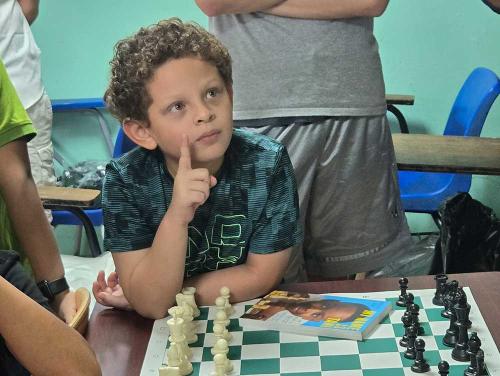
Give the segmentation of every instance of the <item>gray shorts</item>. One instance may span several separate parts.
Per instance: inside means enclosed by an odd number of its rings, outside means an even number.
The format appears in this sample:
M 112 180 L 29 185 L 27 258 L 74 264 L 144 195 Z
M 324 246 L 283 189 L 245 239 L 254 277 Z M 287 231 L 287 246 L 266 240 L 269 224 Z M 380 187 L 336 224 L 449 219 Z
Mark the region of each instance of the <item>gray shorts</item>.
M 397 169 L 391 135 L 387 120 L 385 115 L 368 117 L 337 117 L 310 124 L 294 123 L 284 126 L 269 126 L 246 129 L 266 135 L 278 140 L 287 147 L 297 178 L 301 219 L 306 234 L 303 245 L 294 250 L 285 278 L 287 282 L 306 280 L 306 274 L 329 278 L 376 270 L 402 255 L 412 244 L 408 227 L 401 203 L 397 179 Z

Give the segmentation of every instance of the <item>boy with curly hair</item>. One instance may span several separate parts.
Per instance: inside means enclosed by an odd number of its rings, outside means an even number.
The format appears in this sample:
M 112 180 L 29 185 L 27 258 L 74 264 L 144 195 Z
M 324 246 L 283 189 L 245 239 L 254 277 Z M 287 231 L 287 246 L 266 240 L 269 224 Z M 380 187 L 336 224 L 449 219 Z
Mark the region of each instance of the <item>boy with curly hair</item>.
M 111 80 L 104 97 L 112 114 L 119 119 L 127 136 L 140 146 L 108 165 L 102 193 L 105 229 L 104 247 L 112 252 L 124 297 L 116 284 L 116 274 L 110 277 L 112 281 L 108 286 L 101 272 L 93 290 L 97 300 L 106 305 L 131 307 L 146 317 L 161 318 L 174 303 L 176 294 L 185 286 L 196 286 L 198 304 L 213 304 L 222 286 L 229 286 L 234 301 L 243 301 L 265 294 L 280 282 L 286 268 L 291 248 L 302 240 L 299 218 L 297 191 L 291 163 L 284 147 L 272 139 L 232 128 L 232 80 L 231 59 L 225 47 L 214 37 L 198 25 L 173 18 L 140 30 L 134 35 L 119 42 L 115 48 L 115 55 L 111 62 Z

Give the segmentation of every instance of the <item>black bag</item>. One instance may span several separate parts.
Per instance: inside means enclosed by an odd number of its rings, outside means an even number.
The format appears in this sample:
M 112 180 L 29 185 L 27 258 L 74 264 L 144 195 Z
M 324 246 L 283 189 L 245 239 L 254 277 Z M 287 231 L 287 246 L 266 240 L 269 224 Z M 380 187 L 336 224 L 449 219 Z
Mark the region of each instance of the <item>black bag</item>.
M 492 209 L 475 200 L 467 193 L 460 193 L 443 203 L 439 211 L 442 223 L 439 239 L 436 244 L 435 252 L 430 274 L 447 273 L 459 273 L 493 271 L 500 271 L 500 223 Z

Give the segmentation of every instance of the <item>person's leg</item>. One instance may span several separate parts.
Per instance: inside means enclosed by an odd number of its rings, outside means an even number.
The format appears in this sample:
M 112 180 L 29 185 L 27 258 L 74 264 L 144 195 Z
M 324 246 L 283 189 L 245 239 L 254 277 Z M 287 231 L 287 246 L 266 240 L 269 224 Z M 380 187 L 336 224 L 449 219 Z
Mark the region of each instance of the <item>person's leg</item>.
M 296 178 L 299 200 L 301 225 L 305 227 L 305 220 L 308 209 L 309 199 L 311 188 L 314 181 L 317 166 L 319 162 L 319 156 L 324 144 L 326 132 L 324 128 L 318 125 L 310 124 L 292 124 L 284 126 L 270 126 L 244 129 L 266 135 L 281 142 L 287 148 L 294 170 Z M 291 256 L 287 270 L 284 277 L 285 282 L 298 282 L 307 280 L 302 249 L 302 245 L 298 245 L 294 249 Z
M 400 257 L 412 244 L 405 216 L 402 208 L 397 180 L 397 169 L 390 131 L 385 116 L 373 117 L 337 118 L 327 125 L 329 132 L 312 191 L 306 223 L 304 249 L 308 273 L 325 278 L 335 278 L 361 272 L 368 272 L 381 267 L 395 258 Z

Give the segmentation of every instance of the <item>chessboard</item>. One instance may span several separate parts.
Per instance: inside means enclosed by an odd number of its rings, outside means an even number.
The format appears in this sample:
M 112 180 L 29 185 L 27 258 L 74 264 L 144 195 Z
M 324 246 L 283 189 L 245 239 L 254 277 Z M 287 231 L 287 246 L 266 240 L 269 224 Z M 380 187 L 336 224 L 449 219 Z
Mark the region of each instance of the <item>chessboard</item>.
M 400 291 L 385 291 L 381 292 L 344 294 L 328 294 L 392 301 L 393 310 L 364 341 L 358 341 L 300 335 L 268 330 L 243 330 L 238 323 L 238 319 L 256 300 L 233 305 L 235 312 L 231 317 L 228 329 L 232 335 L 229 345 L 228 357 L 234 368 L 230 375 L 307 376 L 401 376 L 416 375 L 411 369 L 413 362 L 403 356 L 405 349 L 398 344 L 404 333 L 404 328 L 401 320 L 405 309 L 396 305 Z M 449 320 L 440 316 L 443 307 L 433 305 L 432 300 L 435 293 L 434 289 L 414 290 L 407 290 L 413 294 L 416 302 L 420 307 L 419 320 L 425 332 L 420 338 L 425 340 L 425 351 L 424 356 L 430 366 L 430 371 L 421 374 L 439 376 L 437 365 L 442 359 L 450 363 L 449 376 L 462 376 L 469 363 L 456 361 L 451 356 L 452 348 L 443 345 L 442 340 L 446 331 L 449 327 Z M 215 307 L 200 307 L 201 315 L 195 319 L 199 341 L 190 345 L 193 353 L 192 362 L 194 376 L 209 376 L 214 368 L 213 357 L 210 351 L 216 341 L 212 330 Z M 468 302 L 471 306 L 469 317 L 472 323 L 469 333 L 476 331 L 481 341 L 488 376 L 500 375 L 500 354 L 469 288 L 464 287 Z M 167 318 L 155 321 L 140 375 L 147 376 L 158 375 L 158 370 L 165 362 L 169 331 Z

